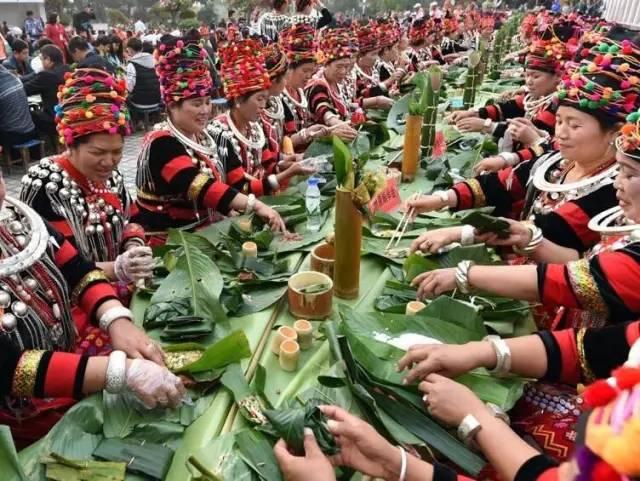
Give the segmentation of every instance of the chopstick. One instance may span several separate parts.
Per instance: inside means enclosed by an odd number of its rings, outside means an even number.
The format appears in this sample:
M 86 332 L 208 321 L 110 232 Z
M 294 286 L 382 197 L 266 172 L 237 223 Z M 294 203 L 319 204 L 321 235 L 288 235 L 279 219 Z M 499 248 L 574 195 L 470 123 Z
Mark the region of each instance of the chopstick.
M 415 211 L 415 208 L 411 208 L 406 211 L 397 226 L 385 249 L 385 252 L 390 250 L 390 248 L 397 246 L 404 235 L 408 226 L 411 222 L 412 217 Z M 422 195 L 422 192 L 417 192 L 412 195 L 409 199 L 410 200 L 414 198 L 417 199 Z

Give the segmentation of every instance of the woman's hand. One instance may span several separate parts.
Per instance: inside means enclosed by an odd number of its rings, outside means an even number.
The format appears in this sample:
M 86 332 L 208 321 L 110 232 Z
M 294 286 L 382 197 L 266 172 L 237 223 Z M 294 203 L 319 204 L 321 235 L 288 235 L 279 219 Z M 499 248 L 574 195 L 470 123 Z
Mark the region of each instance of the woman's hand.
M 394 104 L 394 100 L 388 97 L 384 96 L 379 96 L 375 98 L 375 101 L 374 106 L 377 108 L 384 109 L 386 110 L 391 108 Z
M 479 241 L 492 246 L 514 246 L 522 249 L 528 245 L 532 237 L 532 232 L 523 222 L 515 221 L 511 219 L 501 218 L 503 220 L 509 223 L 509 236 L 506 238 L 499 238 L 496 233 L 475 234 L 475 238 Z
M 335 475 L 333 467 L 330 461 L 321 451 L 314 436 L 313 431 L 309 428 L 305 428 L 304 442 L 305 456 L 295 456 L 290 453 L 284 440 L 280 439 L 274 447 L 274 454 L 284 478 L 285 481 L 331 481 L 335 480 Z
M 256 201 L 254 207 L 254 211 L 256 215 L 262 219 L 265 223 L 269 225 L 270 229 L 275 232 L 287 233 L 286 225 L 279 213 L 272 208 L 260 201 Z
M 425 253 L 429 253 L 433 254 L 438 252 L 442 248 L 455 242 L 460 242 L 462 233 L 462 227 L 449 227 L 426 232 L 413 241 L 410 248 L 412 253 L 419 250 Z
M 129 358 L 136 359 L 147 359 L 164 367 L 164 353 L 161 347 L 150 339 L 146 333 L 139 328 L 128 319 L 122 318 L 114 321 L 109 325 L 108 332 L 112 345 L 115 350 L 121 350 L 125 352 Z
M 397 476 L 401 462 L 401 455 L 398 449 L 392 445 L 378 433 L 372 426 L 337 406 L 320 406 L 321 411 L 329 418 L 328 427 L 340 448 L 340 452 L 331 458 L 333 464 L 337 466 L 347 466 L 374 478 L 392 479 Z
M 357 131 L 347 123 L 342 122 L 331 127 L 330 132 L 338 137 L 343 140 L 349 141 L 353 141 L 357 136 Z
M 507 129 L 510 132 L 513 139 L 525 145 L 530 145 L 542 137 L 535 125 L 530 120 L 522 118 L 514 118 L 507 121 L 509 125 Z
M 424 381 L 419 384 L 419 390 L 424 393 L 423 399 L 428 412 L 434 417 L 450 426 L 458 427 L 466 415 L 471 414 L 478 418 L 478 413 L 486 412 L 487 409 L 485 405 L 469 388 L 453 380 L 438 374 L 430 374 Z
M 468 110 L 466 111 L 456 111 L 450 114 L 446 119 L 447 122 L 451 124 L 456 124 L 463 119 L 467 118 L 471 118 L 478 117 L 478 113 L 472 110 Z
M 114 263 L 114 272 L 117 280 L 127 283 L 133 283 L 139 280 L 153 277 L 154 260 L 151 248 L 147 246 L 135 246 L 128 249 L 117 257 Z
M 314 140 L 318 138 L 327 137 L 330 135 L 329 129 L 325 126 L 321 124 L 314 124 L 306 129 L 306 134 L 310 140 Z
M 452 291 L 456 288 L 455 273 L 456 275 L 456 268 L 446 268 L 444 269 L 439 269 L 421 274 L 415 277 L 411 283 L 412 286 L 418 286 L 417 300 L 423 300 L 427 298 L 434 298 L 441 294 Z
M 496 172 L 508 166 L 504 158 L 498 155 L 485 158 L 475 165 L 473 169 L 475 175 L 479 175 L 485 173 Z
M 164 367 L 143 359 L 134 359 L 128 363 L 126 374 L 126 387 L 137 396 L 148 409 L 152 409 L 156 407 L 178 407 L 181 403 L 186 391 L 180 379 Z
M 285 160 L 282 162 L 289 162 L 289 165 L 283 172 L 286 178 L 290 178 L 296 176 L 296 175 L 307 176 L 314 174 L 316 171 L 313 167 L 307 166 L 301 163 L 303 156 L 302 154 L 294 154 L 290 156 L 285 156 Z
M 436 195 L 425 195 L 427 196 L 413 197 L 408 199 L 403 206 L 403 210 L 409 212 L 412 208 L 416 214 L 438 210 L 444 207 L 447 207 L 442 198 Z
M 485 119 L 480 118 L 476 117 L 466 117 L 456 122 L 456 128 L 462 132 L 482 132 L 485 128 Z
M 470 342 L 462 345 L 448 344 L 422 344 L 411 346 L 405 355 L 399 360 L 397 368 L 399 372 L 410 369 L 403 381 L 407 384 L 423 380 L 430 374 L 435 373 L 447 377 L 453 378 L 482 366 L 489 367 L 496 363 L 495 352 L 489 342 Z

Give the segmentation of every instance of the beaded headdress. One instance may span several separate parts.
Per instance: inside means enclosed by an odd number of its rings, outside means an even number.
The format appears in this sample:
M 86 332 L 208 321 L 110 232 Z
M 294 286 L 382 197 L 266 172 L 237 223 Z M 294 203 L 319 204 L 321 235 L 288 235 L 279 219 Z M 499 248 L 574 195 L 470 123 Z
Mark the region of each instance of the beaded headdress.
M 278 43 L 270 43 L 263 49 L 263 53 L 265 61 L 265 65 L 270 78 L 273 79 L 285 73 L 288 66 L 287 58 L 284 52 Z
M 527 69 L 537 70 L 550 73 L 560 73 L 567 58 L 568 52 L 565 44 L 559 40 L 555 41 L 546 41 L 540 40 L 532 43 L 526 56 L 525 67 Z
M 602 115 L 615 121 L 623 121 L 628 114 L 636 110 L 640 91 L 640 48 L 628 40 L 619 42 L 606 38 L 590 50 L 589 58 L 582 61 L 579 67 L 565 76 L 556 95 L 558 101 L 562 104 L 567 105 L 597 116 Z
M 639 352 L 640 344 L 637 340 L 629 352 L 629 360 L 621 367 L 614 370 L 610 378 L 598 380 L 586 389 L 584 395 L 585 403 L 594 410 L 589 414 L 584 430 L 583 443 L 579 443 L 575 456 L 580 474 L 576 477 L 576 481 L 624 481 L 640 476 L 640 445 L 638 438 L 640 431 L 640 365 Z
M 286 54 L 289 64 L 296 64 L 306 62 L 315 62 L 317 58 L 318 45 L 315 38 L 316 30 L 310 23 L 297 23 L 281 31 L 279 35 L 279 42 Z
M 209 69 L 209 62 L 206 51 L 197 43 L 174 39 L 164 43 L 160 44 L 154 53 L 156 64 L 156 72 L 159 77 L 161 92 L 165 104 L 198 97 L 210 96 L 213 85 L 212 79 Z
M 414 21 L 411 25 L 409 29 L 409 39 L 411 43 L 417 43 L 421 41 L 426 39 L 431 31 L 431 20 L 427 18 L 421 18 Z
M 401 27 L 396 22 L 392 20 L 386 21 L 379 21 L 378 26 L 379 48 L 385 48 L 390 47 L 399 41 L 401 37 L 402 33 Z
M 380 48 L 379 41 L 379 35 L 380 35 L 377 24 L 372 21 L 370 21 L 365 24 L 356 26 L 356 32 L 358 41 L 359 53 L 364 54 Z
M 252 39 L 248 39 L 229 43 L 220 49 L 220 53 L 222 64 L 220 73 L 226 98 L 230 100 L 237 98 L 249 93 L 269 89 L 271 82 L 265 64 L 262 44 Z
M 58 103 L 54 109 L 60 143 L 70 146 L 77 138 L 94 133 L 103 133 L 127 135 L 131 133 L 129 122 L 130 118 L 126 103 L 126 83 L 124 79 L 118 80 L 104 70 L 91 68 L 82 68 L 65 74 L 65 80 L 58 90 Z
M 640 160 L 640 110 L 638 110 L 629 114 L 626 119 L 626 123 L 621 127 L 620 134 L 616 140 L 616 146 L 619 151 L 630 157 Z
M 326 64 L 332 61 L 352 57 L 358 50 L 357 39 L 352 29 L 344 27 L 338 27 L 334 28 L 328 28 L 322 31 L 320 37 L 319 46 L 320 58 L 322 63 Z

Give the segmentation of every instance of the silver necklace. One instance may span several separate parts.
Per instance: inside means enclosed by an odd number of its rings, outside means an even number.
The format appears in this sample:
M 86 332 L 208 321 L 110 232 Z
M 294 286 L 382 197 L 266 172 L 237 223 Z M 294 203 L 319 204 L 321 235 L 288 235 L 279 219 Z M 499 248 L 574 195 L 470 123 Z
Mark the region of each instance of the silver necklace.
M 282 121 L 284 118 L 284 108 L 280 94 L 276 96 L 271 96 L 268 103 L 267 108 L 263 109 L 266 116 L 275 121 Z M 276 108 L 273 110 L 269 107 Z
M 531 94 L 527 93 L 524 98 L 524 102 L 525 118 L 530 119 L 534 118 L 538 113 L 551 103 L 553 97 L 553 93 L 535 100 L 531 98 Z
M 215 150 L 215 144 L 212 138 L 204 128 L 202 132 L 209 146 L 202 145 L 201 143 L 191 139 L 185 135 L 177 128 L 174 125 L 168 117 L 166 121 L 168 129 L 174 137 L 180 141 L 184 146 L 189 148 L 192 150 L 209 157 L 214 156 Z
M 625 217 L 623 210 L 620 206 L 615 206 L 598 214 L 591 219 L 588 225 L 589 229 L 604 235 L 621 234 L 636 232 L 640 234 L 639 228 L 640 226 L 629 219 Z
M 614 163 L 612 166 L 595 175 L 574 182 L 556 183 L 547 181 L 547 173 L 555 164 L 563 160 L 558 152 L 556 155 L 550 154 L 535 171 L 533 177 L 533 184 L 538 190 L 546 192 L 567 193 L 575 192 L 577 194 L 581 191 L 587 190 L 595 186 L 601 187 L 600 182 L 604 185 L 612 183 L 618 171 L 618 165 Z
M 287 88 L 284 91 L 285 96 L 284 98 L 289 100 L 296 107 L 305 110 L 308 108 L 308 100 L 303 90 L 299 88 L 297 90 L 301 100 L 299 103 L 289 92 Z
M 258 122 L 249 122 L 252 139 L 249 139 L 241 133 L 234 123 L 229 113 L 226 113 L 225 116 L 229 127 L 236 138 L 248 148 L 254 150 L 262 150 L 265 144 L 266 139 L 263 130 Z

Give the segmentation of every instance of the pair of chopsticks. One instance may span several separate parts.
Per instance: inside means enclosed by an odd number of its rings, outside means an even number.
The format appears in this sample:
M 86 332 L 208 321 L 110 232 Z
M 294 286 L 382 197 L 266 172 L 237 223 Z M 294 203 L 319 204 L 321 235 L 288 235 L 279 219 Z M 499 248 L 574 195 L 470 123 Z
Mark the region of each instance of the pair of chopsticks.
M 385 252 L 389 251 L 391 248 L 395 248 L 399 243 L 404 235 L 411 220 L 415 212 L 414 207 L 405 211 L 392 236 L 385 250 Z M 408 200 L 417 199 L 422 195 L 422 192 L 417 192 L 412 195 Z

